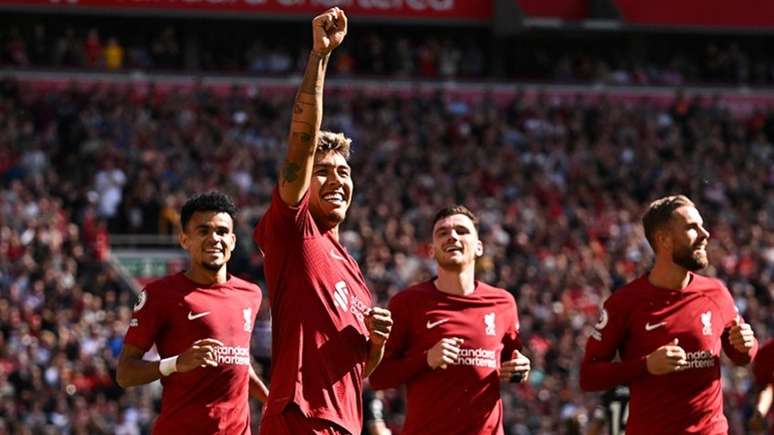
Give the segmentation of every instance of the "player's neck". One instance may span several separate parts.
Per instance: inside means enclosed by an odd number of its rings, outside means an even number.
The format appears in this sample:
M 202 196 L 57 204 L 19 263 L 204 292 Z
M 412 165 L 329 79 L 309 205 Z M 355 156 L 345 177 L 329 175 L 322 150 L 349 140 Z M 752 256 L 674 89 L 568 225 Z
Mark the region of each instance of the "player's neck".
M 335 225 L 337 226 L 331 227 L 329 231 L 332 237 L 338 242 L 340 241 L 339 238 L 339 225 Z
M 193 268 L 185 272 L 185 275 L 191 280 L 198 284 L 208 286 L 216 284 L 223 284 L 228 280 L 228 276 L 226 267 L 222 267 L 217 271 L 212 271 L 202 268 Z
M 434 282 L 434 284 L 439 291 L 450 294 L 459 295 L 467 295 L 472 294 L 475 290 L 475 270 L 473 266 L 459 271 L 451 271 L 438 268 L 438 276 Z
M 334 224 L 330 221 L 314 219 L 317 225 L 319 230 L 322 234 L 326 234 L 326 233 L 331 235 L 333 239 L 339 242 L 339 232 L 340 222 Z
M 691 278 L 690 274 L 688 270 L 668 260 L 660 260 L 657 257 L 654 266 L 648 276 L 649 282 L 655 286 L 675 290 L 681 290 L 685 288 L 690 284 Z

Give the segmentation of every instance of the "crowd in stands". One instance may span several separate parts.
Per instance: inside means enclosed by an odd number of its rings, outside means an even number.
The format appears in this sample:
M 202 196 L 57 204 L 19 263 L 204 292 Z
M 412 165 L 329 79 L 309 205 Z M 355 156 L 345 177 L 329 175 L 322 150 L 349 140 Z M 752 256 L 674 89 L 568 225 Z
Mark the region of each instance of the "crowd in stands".
M 690 36 L 640 35 L 620 35 L 613 39 L 593 35 L 575 38 L 560 34 L 553 38 L 511 37 L 498 42 L 484 29 L 466 29 L 462 32 L 451 29 L 375 28 L 353 25 L 347 45 L 336 53 L 331 74 L 346 77 L 389 77 L 411 79 L 476 79 L 487 78 L 544 81 L 548 79 L 564 83 L 600 83 L 612 85 L 661 85 L 712 84 L 765 86 L 774 83 L 774 61 L 763 39 L 723 37 L 698 41 Z M 0 29 L 0 65 L 39 68 L 61 67 L 102 71 L 200 71 L 220 73 L 278 76 L 299 72 L 305 66 L 307 41 L 281 27 L 255 23 L 211 23 L 207 32 L 194 25 L 155 23 L 139 34 L 135 29 L 137 24 L 78 23 L 64 27 L 26 21 Z
M 752 48 L 745 50 L 736 42 L 719 43 L 710 41 L 696 47 L 677 45 L 676 49 L 662 50 L 666 42 L 655 42 L 647 48 L 650 53 L 644 54 L 627 48 L 612 50 L 563 50 L 553 56 L 537 51 L 531 53 L 537 62 L 549 61 L 540 72 L 552 74 L 553 79 L 559 82 L 593 82 L 614 85 L 657 85 L 676 86 L 689 84 L 770 86 L 774 81 L 774 63 L 768 55 Z
M 486 98 L 475 102 L 441 92 L 426 97 L 328 93 L 323 127 L 344 132 L 353 139 L 354 201 L 340 237 L 361 266 L 380 306 L 403 287 L 433 275 L 427 247 L 432 216 L 439 207 L 461 202 L 479 213 L 485 252 L 477 266 L 478 278 L 513 292 L 519 306 L 521 333 L 534 369 L 527 384 L 503 386 L 506 434 L 581 433 L 600 397 L 579 391 L 578 370 L 589 327 L 597 320 L 598 306 L 612 290 L 646 271 L 652 255 L 638 223 L 647 202 L 664 194 L 685 193 L 697 202 L 712 236 L 709 247 L 711 267 L 705 272 L 725 280 L 740 310 L 762 340 L 774 334 L 774 164 L 774 112 L 760 112 L 743 119 L 733 118 L 720 99 L 708 102 L 678 97 L 667 107 L 646 103 L 630 106 L 606 100 L 567 99 L 562 102 L 517 94 L 504 106 Z M 157 408 L 158 388 L 153 385 L 121 391 L 112 379 L 134 296 L 107 264 L 107 233 L 173 233 L 180 203 L 191 193 L 217 188 L 232 194 L 240 207 L 237 251 L 229 269 L 264 286 L 261 259 L 250 240 L 251 228 L 268 206 L 289 125 L 291 96 L 264 97 L 237 89 L 221 97 L 201 88 L 168 94 L 132 92 L 130 87 L 94 84 L 50 93 L 21 88 L 13 79 L 0 84 L 0 404 L 0 433 L 146 434 Z M 753 395 L 748 369 L 724 367 L 727 415 L 734 434 L 744 433 Z M 405 407 L 399 390 L 385 393 L 387 424 L 398 434 Z M 264 323 L 254 339 L 265 348 L 268 329 Z M 253 402 L 256 428 L 260 406 Z

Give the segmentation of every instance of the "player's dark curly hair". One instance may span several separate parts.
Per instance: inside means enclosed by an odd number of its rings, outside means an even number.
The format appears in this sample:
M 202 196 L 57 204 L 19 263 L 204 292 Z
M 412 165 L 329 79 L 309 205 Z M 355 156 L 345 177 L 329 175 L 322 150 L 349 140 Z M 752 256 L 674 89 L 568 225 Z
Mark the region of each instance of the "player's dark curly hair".
M 189 198 L 182 207 L 180 219 L 181 223 L 181 230 L 185 229 L 192 216 L 196 212 L 209 212 L 211 211 L 228 213 L 234 222 L 236 222 L 237 209 L 232 199 L 227 195 L 221 192 L 215 191 L 196 194 Z

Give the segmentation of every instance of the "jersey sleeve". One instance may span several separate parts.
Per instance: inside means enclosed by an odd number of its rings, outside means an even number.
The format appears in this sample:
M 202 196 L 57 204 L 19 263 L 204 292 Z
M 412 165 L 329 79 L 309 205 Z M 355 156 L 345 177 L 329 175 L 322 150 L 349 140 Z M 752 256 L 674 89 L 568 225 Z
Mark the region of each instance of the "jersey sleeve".
M 502 340 L 503 344 L 503 349 L 501 355 L 501 362 L 507 361 L 511 359 L 514 350 L 520 350 L 523 348 L 523 344 L 520 339 L 519 330 L 520 328 L 517 305 L 511 294 L 510 297 L 509 304 L 511 307 L 509 310 L 512 315 L 505 333 Z
M 297 206 L 289 206 L 280 198 L 278 187 L 275 186 L 270 206 L 256 227 L 253 236 L 255 241 L 264 253 L 269 250 L 282 245 L 292 238 L 300 239 L 314 237 L 319 235 L 319 231 L 309 211 L 309 188 L 306 192 Z
M 753 373 L 756 384 L 762 387 L 774 383 L 774 339 L 771 339 L 761 348 L 753 362 Z
M 393 319 L 393 328 L 385 347 L 385 352 L 381 362 L 369 377 L 370 385 L 377 390 L 398 387 L 417 375 L 430 369 L 427 364 L 425 351 L 409 354 L 411 330 L 411 323 L 409 305 L 404 303 L 401 297 L 394 297 L 390 302 L 389 306 Z
M 163 311 L 160 306 L 164 305 L 159 292 L 152 289 L 143 289 L 140 293 L 137 301 L 133 308 L 133 312 L 127 332 L 123 343 L 131 345 L 143 351 L 148 351 L 155 341 L 159 333 L 163 326 Z
M 633 380 L 647 373 L 645 357 L 621 362 L 612 362 L 627 336 L 627 313 L 620 306 L 620 299 L 614 294 L 604 304 L 598 321 L 588 340 L 580 371 L 580 387 L 586 391 L 595 391 L 606 390 L 618 385 L 628 384 Z
M 730 343 L 730 331 L 736 323 L 744 324 L 745 320 L 738 311 L 730 291 L 718 280 L 720 296 L 720 303 L 723 314 L 724 329 L 721 338 L 722 347 L 724 352 L 735 365 L 745 365 L 750 363 L 755 356 L 758 350 L 758 343 L 756 339 L 751 349 L 746 352 L 740 352 Z

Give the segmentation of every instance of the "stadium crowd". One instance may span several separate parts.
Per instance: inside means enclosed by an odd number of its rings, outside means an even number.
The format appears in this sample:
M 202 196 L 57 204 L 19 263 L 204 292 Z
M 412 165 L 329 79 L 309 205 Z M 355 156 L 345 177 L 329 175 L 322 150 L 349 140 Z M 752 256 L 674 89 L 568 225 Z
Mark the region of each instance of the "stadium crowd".
M 514 78 L 522 80 L 602 83 L 613 85 L 743 84 L 757 86 L 774 83 L 774 62 L 765 44 L 751 38 L 717 36 L 712 39 L 697 40 L 689 35 L 622 35 L 614 40 L 601 36 L 556 35 L 552 38 L 511 37 L 498 42 L 482 29 L 466 29 L 463 38 L 458 31 L 440 28 L 420 31 L 410 27 L 388 28 L 354 27 L 351 42 L 334 56 L 332 75 L 435 79 Z M 19 67 L 46 67 L 109 71 L 205 71 L 268 76 L 278 76 L 301 71 L 306 61 L 306 51 L 300 39 L 284 34 L 285 30 L 272 23 L 211 23 L 206 33 L 172 22 L 141 22 L 146 31 L 138 34 L 132 21 L 95 23 L 81 20 L 62 27 L 42 19 L 13 22 L 0 29 L 0 65 Z M 667 52 L 661 48 L 667 44 L 671 47 Z
M 772 306 L 774 282 L 774 112 L 758 112 L 741 120 L 732 116 L 721 101 L 678 98 L 665 108 L 645 101 L 635 105 L 581 98 L 558 101 L 518 94 L 503 106 L 487 98 L 475 102 L 449 94 L 392 96 L 328 92 L 324 128 L 343 131 L 354 140 L 351 162 L 356 179 L 354 203 L 340 237 L 362 268 L 376 299 L 382 307 L 396 291 L 433 273 L 427 248 L 433 212 L 443 205 L 462 202 L 480 215 L 485 252 L 478 264 L 478 278 L 513 292 L 519 306 L 521 332 L 533 369 L 528 384 L 503 386 L 506 434 L 581 433 L 600 397 L 579 391 L 578 369 L 589 327 L 596 321 L 598 307 L 611 290 L 639 276 L 648 266 L 651 255 L 638 221 L 649 199 L 681 191 L 697 202 L 711 233 L 709 274 L 725 280 L 738 306 L 762 342 L 774 333 Z M 250 94 L 238 88 L 220 97 L 203 88 L 168 94 L 131 92 L 130 87 L 98 85 L 45 93 L 25 88 L 10 78 L 0 84 L 0 433 L 147 433 L 157 405 L 157 386 L 122 391 L 112 378 L 134 295 L 107 263 L 109 233 L 172 233 L 181 201 L 191 193 L 216 188 L 230 193 L 240 205 L 238 250 L 229 269 L 262 285 L 262 261 L 250 240 L 252 228 L 269 203 L 290 116 L 290 96 Z M 733 433 L 744 434 L 753 396 L 749 370 L 724 368 L 727 413 Z M 384 395 L 388 425 L 398 434 L 404 405 L 399 391 Z M 260 328 L 254 340 L 265 344 L 267 328 Z M 254 403 L 254 426 L 260 407 Z

